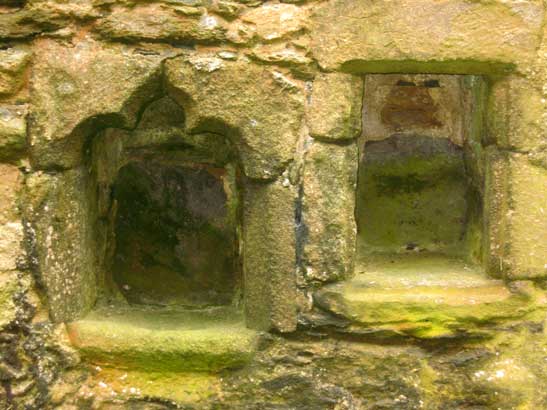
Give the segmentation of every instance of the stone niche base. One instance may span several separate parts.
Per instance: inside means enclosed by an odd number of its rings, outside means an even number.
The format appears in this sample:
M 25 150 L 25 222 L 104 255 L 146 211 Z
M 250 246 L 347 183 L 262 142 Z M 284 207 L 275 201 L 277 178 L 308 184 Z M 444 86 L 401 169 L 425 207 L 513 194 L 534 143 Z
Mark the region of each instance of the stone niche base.
M 314 299 L 320 308 L 346 320 L 348 324 L 342 332 L 360 334 L 373 334 L 387 336 L 409 336 L 422 339 L 491 337 L 499 327 L 516 320 L 524 320 L 538 310 L 532 283 L 513 284 L 510 289 L 502 281 L 489 278 L 480 267 L 469 263 L 458 257 L 432 253 L 411 251 L 407 253 L 362 255 L 356 263 L 356 277 L 346 282 L 327 286 L 316 292 Z
M 245 327 L 243 315 L 228 307 L 219 307 L 195 310 L 186 310 L 182 308 L 158 308 L 141 306 L 96 310 L 83 319 L 67 324 L 70 341 L 88 362 L 96 365 L 127 370 L 174 373 L 187 372 L 217 372 L 224 369 L 231 369 L 243 366 L 251 359 L 258 343 L 258 333 Z

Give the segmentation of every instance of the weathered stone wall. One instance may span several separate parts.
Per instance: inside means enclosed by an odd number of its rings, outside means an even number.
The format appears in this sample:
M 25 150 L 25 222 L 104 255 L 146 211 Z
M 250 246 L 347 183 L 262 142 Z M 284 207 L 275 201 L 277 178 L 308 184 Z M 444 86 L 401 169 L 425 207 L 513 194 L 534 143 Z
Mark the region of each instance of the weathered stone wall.
M 0 409 L 165 409 L 169 408 L 328 409 L 538 409 L 546 407 L 545 279 L 547 275 L 547 25 L 545 1 L 397 0 L 327 0 L 323 1 L 201 0 L 0 0 Z M 472 147 L 477 188 L 484 201 L 481 260 L 490 274 L 511 282 L 512 289 L 527 302 L 512 304 L 508 322 L 489 321 L 488 338 L 435 337 L 427 339 L 354 324 L 334 301 L 319 307 L 316 289 L 351 278 L 355 261 L 355 194 L 362 122 L 365 74 L 467 74 L 481 77 L 479 120 Z M 106 185 L 121 166 L 122 148 L 154 150 L 172 144 L 172 135 L 200 154 L 219 154 L 207 138 L 220 138 L 235 158 L 222 160 L 236 165 L 241 198 L 240 232 L 246 325 L 265 332 L 257 356 L 245 368 L 219 375 L 154 375 L 158 389 L 147 393 L 113 389 L 126 376 L 137 385 L 146 377 L 109 373 L 83 363 L 70 346 L 63 323 L 86 315 L 104 292 L 104 249 L 94 221 L 108 214 Z M 162 130 L 139 134 L 149 107 L 166 98 L 175 102 L 181 111 L 175 134 Z M 172 395 L 173 386 L 183 386 L 184 395 Z M 102 147 L 98 138 L 112 138 Z

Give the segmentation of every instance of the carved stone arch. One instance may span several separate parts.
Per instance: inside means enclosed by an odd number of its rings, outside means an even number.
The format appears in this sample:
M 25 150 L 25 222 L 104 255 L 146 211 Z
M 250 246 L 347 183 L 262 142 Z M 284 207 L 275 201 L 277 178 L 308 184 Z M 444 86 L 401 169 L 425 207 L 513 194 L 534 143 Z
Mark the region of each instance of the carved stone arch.
M 123 45 L 106 45 L 87 40 L 73 45 L 47 39 L 39 40 L 31 79 L 32 97 L 29 124 L 30 152 L 33 166 L 38 169 L 69 169 L 81 164 L 85 141 L 99 130 L 108 126 L 130 129 L 134 127 L 144 106 L 161 95 L 161 63 L 170 53 L 164 49 L 153 55 L 142 55 Z
M 127 160 L 124 151 L 130 149 L 154 151 L 163 144 L 200 145 L 203 149 L 213 140 L 229 140 L 231 144 L 216 151 L 227 156 L 231 151 L 240 163 L 244 180 L 242 204 L 242 262 L 245 279 L 244 297 L 248 327 L 292 331 L 296 324 L 295 292 L 294 215 L 296 188 L 280 177 L 294 157 L 303 117 L 303 99 L 299 92 L 283 89 L 269 70 L 248 62 L 223 62 L 221 67 L 203 71 L 198 61 L 181 57 L 167 60 L 168 52 L 134 56 L 122 45 L 100 45 L 87 41 L 74 45 L 79 51 L 58 42 L 44 39 L 33 73 L 34 92 L 31 113 L 31 150 L 34 172 L 28 175 L 25 213 L 34 244 L 35 269 L 43 281 L 50 300 L 50 312 L 54 321 L 61 322 L 80 318 L 90 311 L 105 288 L 103 265 L 106 233 L 97 228 L 108 209 L 108 192 L 101 192 L 101 181 L 107 186 Z M 172 98 L 183 110 L 184 123 L 174 127 L 173 141 L 168 135 L 147 137 L 141 128 L 148 109 L 161 98 Z M 165 73 L 164 85 L 161 78 L 162 69 Z M 59 75 L 67 80 L 59 82 Z M 162 84 L 168 95 L 163 94 Z
M 298 91 L 290 89 L 288 85 L 281 82 L 279 75 L 265 67 L 244 61 L 228 61 L 213 57 L 194 57 L 180 57 L 168 60 L 165 66 L 165 79 L 167 92 L 184 107 L 187 117 L 187 129 L 190 133 L 198 131 L 218 130 L 218 124 L 225 124 L 230 131 L 229 134 L 241 156 L 242 164 L 245 175 L 253 179 L 266 180 L 275 180 L 294 158 L 298 138 L 300 134 L 304 112 L 304 96 Z

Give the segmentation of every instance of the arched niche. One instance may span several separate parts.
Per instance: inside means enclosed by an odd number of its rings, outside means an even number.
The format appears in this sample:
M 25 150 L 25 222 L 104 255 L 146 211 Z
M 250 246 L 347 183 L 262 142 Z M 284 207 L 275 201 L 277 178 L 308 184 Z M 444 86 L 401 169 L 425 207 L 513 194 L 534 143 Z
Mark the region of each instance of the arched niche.
M 302 113 L 302 97 L 293 91 L 289 94 L 272 80 L 271 73 L 251 63 L 227 62 L 213 72 L 201 70 L 199 62 L 183 57 L 167 61 L 171 70 L 193 71 L 193 80 L 205 84 L 202 88 L 191 89 L 190 84 L 169 79 L 169 69 L 163 78 L 157 57 L 143 74 L 139 84 L 129 83 L 127 93 L 102 75 L 103 82 L 89 79 L 90 70 L 78 70 L 72 60 L 61 66 L 57 59 L 46 59 L 50 53 L 59 52 L 69 60 L 74 59 L 74 53 L 67 52 L 58 44 L 53 42 L 42 49 L 33 80 L 44 87 L 35 97 L 31 135 L 33 140 L 31 150 L 35 170 L 27 180 L 29 199 L 27 214 L 35 239 L 35 267 L 43 281 L 50 300 L 50 312 L 55 321 L 70 321 L 84 316 L 100 302 L 124 295 L 124 284 L 135 290 L 131 284 L 116 280 L 108 271 L 116 257 L 116 204 L 122 202 L 120 180 L 133 181 L 152 172 L 162 174 L 186 170 L 186 180 L 201 178 L 217 185 L 216 193 L 226 199 L 224 208 L 234 227 L 228 236 L 235 237 L 230 248 L 237 248 L 234 269 L 240 271 L 225 301 L 234 302 L 241 292 L 247 324 L 252 328 L 290 330 L 295 328 L 294 275 L 294 207 L 295 187 L 282 181 L 281 174 L 293 159 Z M 58 87 L 46 86 L 63 71 L 77 91 L 87 83 L 92 101 L 85 106 L 85 94 L 77 92 L 68 97 L 59 95 Z M 101 56 L 108 56 L 109 50 L 94 50 L 88 54 L 84 46 L 80 57 L 97 71 Z M 250 88 L 233 77 L 238 72 L 261 75 Z M 63 120 L 63 111 L 75 107 L 78 112 Z M 121 52 L 127 67 L 134 59 Z M 102 104 L 94 102 L 98 93 L 106 98 Z M 176 115 L 163 105 L 167 101 L 168 106 L 180 112 Z M 279 112 L 277 119 L 269 114 Z

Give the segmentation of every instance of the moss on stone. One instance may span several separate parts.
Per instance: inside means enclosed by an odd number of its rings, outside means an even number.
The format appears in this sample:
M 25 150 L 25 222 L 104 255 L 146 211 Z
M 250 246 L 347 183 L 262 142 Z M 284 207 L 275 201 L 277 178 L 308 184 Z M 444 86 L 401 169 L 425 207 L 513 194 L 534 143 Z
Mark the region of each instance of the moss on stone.
M 245 316 L 249 327 L 262 330 L 276 329 L 287 332 L 295 330 L 297 318 L 296 303 L 296 279 L 295 228 L 294 224 L 296 195 L 294 187 L 288 182 L 278 181 L 270 183 L 258 182 L 247 180 L 243 195 L 243 263 L 245 294 Z
M 462 154 L 458 150 L 425 154 L 418 151 L 406 153 L 396 151 L 384 153 L 382 149 L 373 150 L 373 144 L 389 145 L 388 141 L 368 144 L 359 171 L 359 180 L 357 192 L 357 208 L 358 234 L 361 250 L 379 250 L 397 252 L 407 247 L 425 249 L 432 251 L 444 250 L 453 252 L 459 250 L 465 229 L 464 223 L 467 210 L 466 197 L 465 171 Z M 420 146 L 427 152 L 428 142 L 435 146 L 434 141 L 425 139 Z M 411 139 L 418 137 L 407 137 Z
M 314 80 L 312 92 L 306 114 L 311 137 L 328 140 L 349 140 L 357 137 L 361 130 L 361 118 L 363 91 L 363 79 L 355 76 L 337 73 L 317 75 Z
M 120 307 L 116 309 L 98 310 L 81 320 L 67 324 L 73 345 L 91 362 L 107 367 L 136 369 L 154 372 L 168 372 L 196 371 L 215 372 L 227 368 L 236 368 L 242 366 L 251 359 L 258 343 L 258 334 L 246 328 L 240 313 L 229 308 L 212 308 L 208 310 L 161 309 L 149 307 L 133 308 Z
M 407 255 L 380 255 L 364 257 L 356 268 L 358 275 L 347 283 L 328 286 L 316 292 L 315 300 L 320 307 L 348 319 L 357 332 L 361 329 L 387 330 L 424 339 L 465 335 L 488 335 L 487 326 L 509 320 L 519 319 L 539 309 L 531 294 L 520 292 L 511 292 L 502 282 L 488 279 L 479 268 L 457 259 L 438 255 L 411 253 Z
M 16 307 L 14 298 L 18 290 L 18 282 L 16 273 L 12 272 L 0 272 L 0 329 L 2 329 L 8 324 L 14 320 L 16 316 Z
M 0 96 L 12 95 L 18 91 L 23 86 L 24 80 L 24 75 L 31 58 L 31 54 L 28 48 L 19 46 L 20 47 L 7 47 L 4 49 L 0 50 Z
M 27 127 L 26 122 L 27 109 L 26 105 L 0 105 L 0 160 L 13 162 L 20 158 L 25 152 L 27 143 L 26 136 Z
M 144 398 L 158 399 L 164 401 L 170 401 L 185 406 L 198 406 L 214 400 L 220 390 L 221 377 L 214 374 L 195 372 L 174 373 L 163 371 L 159 372 L 109 368 L 100 368 L 99 372 L 96 369 L 88 384 L 96 396 L 108 400 L 115 396 L 117 403 L 121 400 L 135 401 Z
M 358 157 L 357 146 L 354 142 L 346 145 L 329 144 L 315 140 L 309 144 L 306 154 L 303 173 L 302 214 L 298 228 L 299 240 L 302 246 L 300 261 L 306 280 L 311 282 L 318 281 L 328 282 L 347 278 L 352 275 L 355 252 L 356 231 L 355 226 L 355 191 L 357 175 Z

